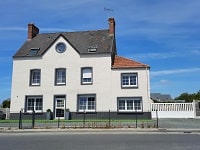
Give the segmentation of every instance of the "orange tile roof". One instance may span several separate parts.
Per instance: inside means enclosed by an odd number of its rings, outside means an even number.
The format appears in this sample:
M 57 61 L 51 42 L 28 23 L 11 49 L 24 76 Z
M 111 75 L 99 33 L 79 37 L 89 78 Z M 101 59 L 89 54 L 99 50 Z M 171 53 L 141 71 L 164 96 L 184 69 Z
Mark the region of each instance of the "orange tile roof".
M 119 56 L 115 56 L 113 66 L 112 64 L 112 68 L 139 68 L 143 67 L 141 68 L 146 67 L 144 68 L 149 67 L 148 65 L 144 64 L 141 63 L 130 59 Z

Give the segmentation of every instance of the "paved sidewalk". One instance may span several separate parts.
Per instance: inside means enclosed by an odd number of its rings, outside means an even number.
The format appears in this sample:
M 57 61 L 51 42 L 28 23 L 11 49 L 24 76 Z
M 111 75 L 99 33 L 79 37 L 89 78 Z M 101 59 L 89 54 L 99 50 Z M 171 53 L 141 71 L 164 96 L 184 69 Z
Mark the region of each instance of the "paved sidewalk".
M 56 134 L 140 134 L 138 133 L 142 134 L 161 133 L 179 133 L 183 134 L 186 133 L 200 134 L 200 129 L 173 129 L 155 128 L 149 128 L 151 129 L 144 128 L 146 129 L 140 128 L 122 128 L 104 129 L 92 129 L 88 128 L 78 129 L 71 129 L 73 128 L 65 129 L 56 128 L 50 129 L 23 129 L 19 130 L 19 129 L 14 128 L 12 129 L 0 129 L 0 136 L 1 134 L 16 133 L 34 133 L 38 134 L 43 133 L 52 133 L 52 132 Z

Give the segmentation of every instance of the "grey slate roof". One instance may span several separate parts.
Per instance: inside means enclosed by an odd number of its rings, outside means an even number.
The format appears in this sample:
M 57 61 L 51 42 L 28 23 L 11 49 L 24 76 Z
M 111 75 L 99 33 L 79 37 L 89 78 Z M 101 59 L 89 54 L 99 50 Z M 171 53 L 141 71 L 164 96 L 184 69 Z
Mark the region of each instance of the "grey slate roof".
M 169 101 L 173 100 L 171 97 L 171 95 L 167 94 L 153 93 L 151 93 L 150 96 L 152 100 L 161 101 Z
M 61 36 L 66 39 L 79 54 L 88 54 L 88 48 L 93 47 L 97 48 L 97 52 L 95 53 L 112 53 L 113 46 L 114 42 L 114 36 L 110 35 L 109 34 L 109 30 L 98 30 L 94 31 L 89 31 L 69 32 L 48 33 L 37 34 L 33 39 L 29 40 L 26 41 L 13 57 L 26 57 L 33 56 L 29 54 L 29 51 L 33 48 L 39 48 L 39 50 L 35 56 L 42 56 L 55 41 Z

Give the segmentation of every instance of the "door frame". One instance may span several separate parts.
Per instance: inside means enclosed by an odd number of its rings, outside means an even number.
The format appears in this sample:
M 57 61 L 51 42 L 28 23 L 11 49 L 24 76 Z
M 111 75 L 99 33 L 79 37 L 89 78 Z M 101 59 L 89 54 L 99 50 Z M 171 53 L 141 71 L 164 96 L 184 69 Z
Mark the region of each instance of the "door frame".
M 66 105 L 66 95 L 55 95 L 54 98 L 54 118 L 57 119 L 65 119 L 65 115 Z M 63 110 L 63 115 L 59 117 L 58 115 L 57 117 L 57 109 L 59 109 L 59 108 Z M 64 100 L 64 102 L 63 106 L 59 106 L 61 107 L 57 106 L 57 101 L 59 100 Z

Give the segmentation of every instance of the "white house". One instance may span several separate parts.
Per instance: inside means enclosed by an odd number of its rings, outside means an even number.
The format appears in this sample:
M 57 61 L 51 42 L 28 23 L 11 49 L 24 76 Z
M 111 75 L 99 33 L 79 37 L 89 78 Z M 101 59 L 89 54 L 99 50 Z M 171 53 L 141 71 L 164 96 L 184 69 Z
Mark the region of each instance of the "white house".
M 109 29 L 105 30 L 70 32 L 44 33 L 39 34 L 39 29 L 33 24 L 28 24 L 28 38 L 22 46 L 13 57 L 12 89 L 11 98 L 11 118 L 16 118 L 21 110 L 28 115 L 34 110 L 36 114 L 42 118 L 44 117 L 47 109 L 51 109 L 53 111 L 55 120 L 57 117 L 64 118 L 66 109 L 70 110 L 72 119 L 83 113 L 89 113 L 99 115 L 104 114 L 110 110 L 114 118 L 130 118 L 136 113 L 140 113 L 140 116 L 144 118 L 151 118 L 150 107 L 151 102 L 150 98 L 149 75 L 150 66 L 117 55 L 115 35 L 115 22 L 114 18 L 109 18 Z

